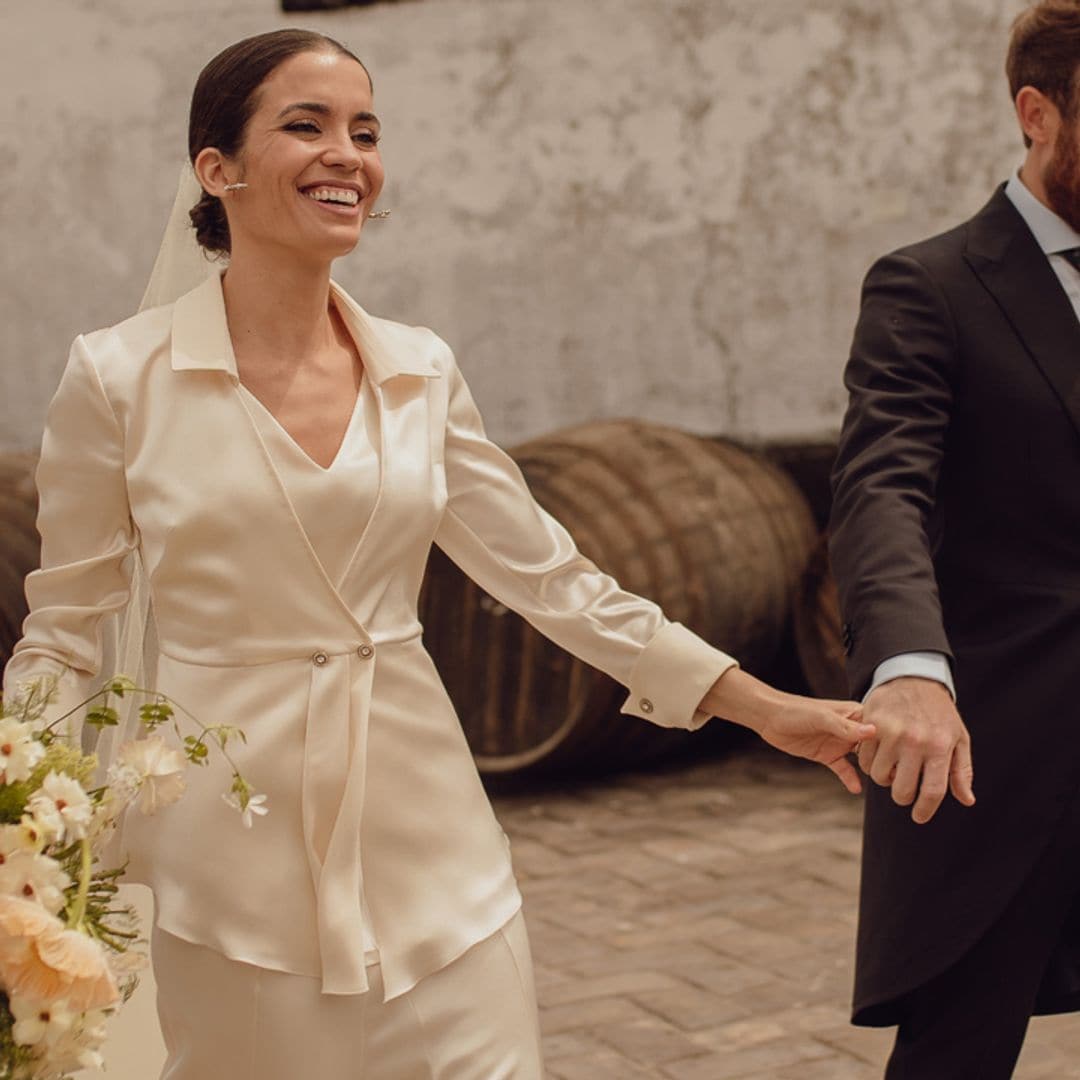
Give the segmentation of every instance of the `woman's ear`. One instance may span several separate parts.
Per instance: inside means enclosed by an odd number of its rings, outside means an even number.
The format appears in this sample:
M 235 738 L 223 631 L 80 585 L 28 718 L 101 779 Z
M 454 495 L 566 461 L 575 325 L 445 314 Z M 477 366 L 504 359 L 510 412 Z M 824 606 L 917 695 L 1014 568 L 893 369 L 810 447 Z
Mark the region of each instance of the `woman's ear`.
M 193 163 L 193 169 L 202 187 L 206 192 L 219 198 L 226 197 L 225 186 L 231 181 L 226 174 L 228 162 L 224 155 L 216 148 L 208 147 L 200 151 Z

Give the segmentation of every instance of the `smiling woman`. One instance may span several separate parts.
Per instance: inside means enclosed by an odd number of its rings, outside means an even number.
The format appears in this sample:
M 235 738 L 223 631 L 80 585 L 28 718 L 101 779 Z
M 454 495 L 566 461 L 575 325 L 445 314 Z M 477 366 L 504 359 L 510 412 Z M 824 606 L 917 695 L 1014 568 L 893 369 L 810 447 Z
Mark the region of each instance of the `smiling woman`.
M 204 192 L 191 214 L 199 243 L 208 251 L 233 255 L 233 231 L 240 231 L 242 244 L 262 235 L 276 236 L 283 220 L 278 213 L 291 205 L 291 193 L 304 195 L 361 227 L 382 188 L 383 174 L 378 148 L 381 126 L 372 108 L 372 82 L 360 59 L 339 43 L 308 31 L 282 31 L 271 41 L 250 38 L 219 55 L 202 72 L 193 93 L 189 126 L 189 155 Z M 276 177 L 247 175 L 253 166 L 279 169 Z M 358 231 L 340 238 L 347 246 L 339 255 L 355 246 Z M 290 192 L 283 202 L 272 197 L 284 181 Z
M 128 816 L 123 833 L 132 879 L 151 885 L 157 905 L 153 953 L 169 1080 L 287 1080 L 316 1074 L 323 1080 L 540 1080 L 542 1068 L 531 958 L 510 857 L 446 690 L 421 640 L 417 594 L 433 542 L 485 590 L 559 645 L 629 688 L 622 711 L 663 726 L 694 729 L 718 715 L 752 728 L 773 745 L 826 764 L 854 791 L 859 783 L 846 754 L 871 734 L 851 702 L 816 702 L 776 692 L 581 556 L 568 532 L 536 503 L 515 463 L 490 440 L 450 348 L 430 330 L 372 317 L 330 279 L 332 262 L 355 248 L 384 181 L 371 78 L 353 52 L 320 34 L 287 29 L 241 41 L 212 60 L 198 79 L 192 102 L 188 152 L 202 192 L 190 215 L 198 242 L 224 264 L 192 288 L 115 326 L 78 338 L 49 414 L 38 472 L 43 566 L 26 583 L 31 610 L 4 679 L 8 689 L 35 675 L 57 675 L 65 704 L 100 673 L 102 619 L 129 602 L 131 553 L 147 568 L 159 653 L 155 685 L 208 723 L 240 724 L 247 738 L 236 762 L 268 798 L 269 814 L 249 833 L 212 784 L 193 776 L 185 800 L 153 820 Z

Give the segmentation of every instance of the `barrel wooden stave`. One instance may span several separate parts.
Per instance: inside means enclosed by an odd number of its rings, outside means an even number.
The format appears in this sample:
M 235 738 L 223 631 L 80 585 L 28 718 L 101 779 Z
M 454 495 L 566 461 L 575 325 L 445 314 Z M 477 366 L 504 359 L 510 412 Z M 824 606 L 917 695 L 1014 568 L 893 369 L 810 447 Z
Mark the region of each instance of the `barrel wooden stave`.
M 37 498 L 34 482 L 35 456 L 27 453 L 2 453 L 0 457 L 0 669 L 6 664 L 19 637 L 27 611 L 24 587 L 25 575 L 38 566 L 40 558 L 40 541 L 36 528 Z
M 823 536 L 812 555 L 802 579 L 793 612 L 794 635 L 799 662 L 810 692 L 816 696 L 828 698 L 848 698 L 849 691 L 845 670 L 845 655 L 838 592 L 829 564 L 827 538 Z

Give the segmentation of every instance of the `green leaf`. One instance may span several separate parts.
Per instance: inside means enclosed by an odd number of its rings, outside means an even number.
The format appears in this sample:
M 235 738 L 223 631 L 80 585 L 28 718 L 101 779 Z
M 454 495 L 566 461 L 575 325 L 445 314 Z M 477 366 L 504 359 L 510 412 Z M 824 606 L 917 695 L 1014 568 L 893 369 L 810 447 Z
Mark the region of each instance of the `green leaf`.
M 189 735 L 184 738 L 185 754 L 190 762 L 197 765 L 208 765 L 209 749 L 203 741 L 195 736 Z
M 169 720 L 173 715 L 173 710 L 167 703 L 159 702 L 142 704 L 139 708 L 140 721 L 148 730 L 152 730 Z
M 105 727 L 118 726 L 119 722 L 119 716 L 117 712 L 114 708 L 102 705 L 87 711 L 86 722 L 92 726 L 100 729 Z
M 131 692 L 136 690 L 136 685 L 134 681 L 128 677 L 123 675 L 117 675 L 102 689 L 107 693 L 113 693 L 122 698 L 126 692 Z

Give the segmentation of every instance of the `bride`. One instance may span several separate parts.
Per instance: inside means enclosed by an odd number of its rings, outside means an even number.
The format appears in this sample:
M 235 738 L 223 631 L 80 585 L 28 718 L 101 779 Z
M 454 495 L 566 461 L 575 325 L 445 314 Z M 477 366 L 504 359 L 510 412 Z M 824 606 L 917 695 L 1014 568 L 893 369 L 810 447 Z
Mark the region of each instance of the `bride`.
M 47 419 L 38 475 L 43 566 L 26 580 L 31 612 L 5 676 L 5 687 L 44 674 L 60 675 L 59 710 L 78 700 L 101 672 L 103 619 L 129 602 L 131 555 L 137 552 L 148 578 L 159 649 L 156 684 L 203 720 L 241 725 L 248 740 L 234 755 L 246 778 L 268 796 L 269 814 L 249 831 L 220 798 L 216 778 L 194 769 L 186 797 L 148 822 L 133 815 L 123 830 L 132 879 L 152 886 L 158 911 L 152 944 L 169 1080 L 321 1078 L 325 1080 L 537 1080 L 542 1070 L 531 960 L 505 836 L 493 816 L 453 709 L 421 641 L 415 603 L 432 540 L 488 591 L 561 645 L 629 687 L 624 711 L 661 725 L 696 728 L 713 715 L 748 726 L 777 747 L 827 764 L 852 791 L 859 783 L 846 755 L 871 733 L 853 703 L 818 702 L 775 691 L 582 558 L 566 531 L 533 501 L 514 463 L 490 441 L 449 348 L 434 333 L 370 316 L 329 279 L 332 261 L 354 249 L 384 187 L 378 121 L 368 71 L 347 48 L 318 34 L 286 29 L 241 41 L 212 60 L 198 78 L 191 106 L 189 148 L 198 198 L 189 215 L 199 246 L 223 259 L 215 271 L 204 261 L 185 295 L 76 340 Z M 167 294 L 184 275 L 184 240 L 159 258 L 155 281 Z

